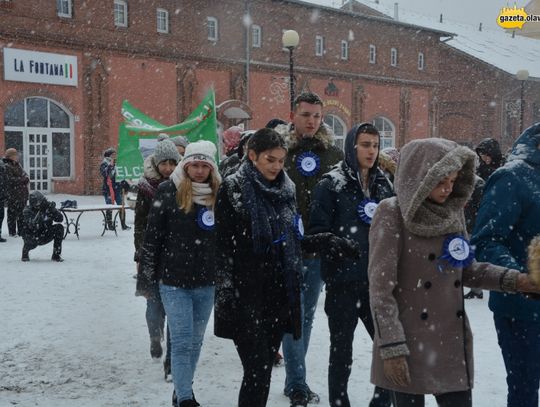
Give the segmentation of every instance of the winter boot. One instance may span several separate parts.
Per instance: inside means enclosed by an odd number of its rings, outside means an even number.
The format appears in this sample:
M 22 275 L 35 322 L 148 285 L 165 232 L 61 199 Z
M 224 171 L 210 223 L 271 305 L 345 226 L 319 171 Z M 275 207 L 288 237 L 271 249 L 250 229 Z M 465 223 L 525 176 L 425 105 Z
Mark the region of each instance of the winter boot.
M 302 390 L 293 390 L 290 395 L 290 407 L 307 407 L 308 401 L 308 396 L 306 392 Z
M 125 210 L 121 210 L 119 216 L 120 217 L 122 230 L 129 230 L 132 228 L 126 224 L 125 215 Z
M 185 400 L 180 403 L 179 406 L 180 407 L 200 407 L 200 404 L 194 400 L 190 399 L 189 400 Z
M 29 254 L 30 248 L 29 250 L 28 246 L 24 245 L 23 247 L 21 260 L 24 262 L 27 262 L 31 259 L 29 259 Z
M 316 393 L 312 391 L 312 390 L 308 388 L 308 403 L 311 404 L 318 404 L 320 401 L 320 396 Z
M 106 213 L 106 229 L 110 230 L 114 230 L 116 229 L 114 224 L 113 221 L 112 212 L 111 210 L 107 210 Z
M 155 359 L 159 359 L 162 357 L 163 351 L 161 345 L 160 337 L 156 337 L 151 337 L 150 353 L 152 358 Z
M 55 238 L 53 252 L 51 259 L 53 261 L 59 262 L 63 262 L 64 260 L 61 256 L 61 249 L 62 251 L 61 243 L 63 241 L 57 241 Z
M 0 236 L 0 242 L 6 242 L 6 239 L 5 239 Z

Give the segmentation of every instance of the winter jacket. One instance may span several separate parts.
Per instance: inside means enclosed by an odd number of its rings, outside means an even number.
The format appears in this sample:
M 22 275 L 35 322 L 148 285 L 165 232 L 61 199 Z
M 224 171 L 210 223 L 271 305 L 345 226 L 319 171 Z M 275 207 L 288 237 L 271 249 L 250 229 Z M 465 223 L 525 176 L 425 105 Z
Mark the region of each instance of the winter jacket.
M 161 183 L 165 181 L 153 163 L 153 155 L 151 155 L 144 160 L 144 174 L 137 184 L 138 188 L 135 210 L 134 229 L 134 239 L 135 253 L 134 260 L 138 263 L 140 248 L 143 242 L 145 230 L 147 225 L 148 217 L 157 189 Z
M 477 260 L 490 262 L 527 273 L 527 247 L 533 237 L 540 234 L 540 148 L 540 122 L 527 129 L 515 142 L 507 162 L 490 177 L 484 189 L 484 195 L 477 217 L 472 242 L 476 247 Z M 489 307 L 495 314 L 505 317 L 540 322 L 540 301 L 528 299 L 521 295 L 509 295 L 494 292 L 490 294 Z
M 296 307 L 290 305 L 287 296 L 287 289 L 282 265 L 271 250 L 262 255 L 255 254 L 250 212 L 242 192 L 243 175 L 237 172 L 224 180 L 218 192 L 216 207 L 217 253 L 218 260 L 214 315 L 214 331 L 217 336 L 225 338 L 235 339 L 239 333 L 253 326 L 254 322 L 267 320 L 274 315 L 281 320 L 290 320 L 284 330 L 299 336 L 300 318 L 300 269 L 293 282 L 294 300 Z M 290 207 L 295 210 L 294 200 Z
M 464 209 L 464 212 L 466 224 L 466 229 L 469 236 L 471 235 L 473 230 L 477 215 L 480 205 L 485 185 L 484 180 L 480 176 L 476 175 L 474 189 L 472 194 Z
M 44 197 L 42 193 L 38 191 L 33 191 L 29 197 L 29 202 L 23 211 L 23 221 L 22 236 L 26 245 L 30 247 L 36 247 L 41 239 L 51 228 L 54 222 L 63 222 L 63 215 L 56 207 L 55 202 L 49 201 Z
M 373 349 L 371 379 L 374 384 L 384 388 L 412 394 L 437 394 L 469 390 L 473 385 L 472 335 L 464 307 L 463 286 L 476 287 L 498 290 L 515 291 L 518 272 L 485 263 L 477 263 L 470 255 L 467 263 L 447 262 L 441 257 L 447 252 L 448 238 L 466 234 L 463 208 L 473 192 L 475 156 L 471 150 L 445 139 L 426 139 L 412 141 L 403 147 L 396 175 L 396 196 L 382 201 L 375 212 L 369 236 L 370 245 L 369 264 L 370 302 L 376 329 Z M 407 386 L 397 386 L 387 379 L 383 371 L 383 360 L 406 355 L 411 381 Z M 460 171 L 452 192 L 443 205 L 426 199 L 442 178 L 455 171 Z
M 343 152 L 334 145 L 334 135 L 332 131 L 326 124 L 322 123 L 316 134 L 311 138 L 305 138 L 299 139 L 296 135 L 294 129 L 291 124 L 279 125 L 274 129 L 284 136 L 287 142 L 288 148 L 288 152 L 285 164 L 285 169 L 288 175 L 296 186 L 296 192 L 298 209 L 306 226 L 309 225 L 309 219 L 312 197 L 312 193 L 315 186 L 321 179 L 324 174 L 331 170 L 333 166 L 343 159 Z M 317 155 L 320 160 L 320 169 L 314 176 L 305 176 L 297 169 L 297 158 L 306 152 L 311 152 Z
M 0 160 L 0 203 L 4 204 L 3 203 L 6 198 L 7 198 L 8 194 L 8 181 L 7 168 L 5 162 L 4 164 L 4 160 Z M 4 210 L 3 204 L 0 210 Z
M 167 180 L 159 186 L 152 206 L 149 213 L 143 243 L 139 250 L 139 270 L 137 284 L 137 292 L 148 291 L 156 282 L 187 289 L 214 285 L 215 269 L 215 236 L 214 230 L 207 230 L 199 226 L 198 218 L 200 214 L 207 207 L 194 203 L 191 211 L 187 213 L 180 209 L 176 200 L 177 189 L 172 180 Z
M 102 162 L 101 162 L 99 171 L 103 179 L 102 186 L 102 190 L 103 194 L 107 196 L 110 195 L 110 188 L 108 184 L 108 180 L 110 179 L 111 185 L 115 192 L 118 190 L 118 186 L 116 182 L 116 169 L 115 164 L 110 157 L 104 157 Z
M 485 182 L 493 172 L 504 164 L 504 158 L 501 152 L 500 147 L 498 141 L 492 138 L 485 138 L 478 144 L 475 150 L 480 158 L 480 154 L 488 155 L 493 160 L 489 165 L 484 162 L 480 159 L 479 165 L 477 169 L 477 173 Z
M 359 205 L 366 199 L 359 182 L 358 169 L 355 146 L 360 125 L 356 125 L 348 133 L 345 140 L 345 160 L 336 165 L 334 169 L 324 175 L 314 189 L 310 220 L 309 234 L 324 232 L 331 232 L 338 236 L 354 240 L 360 245 L 360 258 L 344 258 L 337 261 L 322 255 L 321 266 L 322 279 L 327 283 L 336 282 L 361 281 L 367 283 L 368 249 L 368 237 L 370 225 L 361 219 L 358 209 Z M 393 195 L 392 186 L 381 170 L 377 166 L 377 160 L 369 172 L 369 183 L 370 199 L 378 202 Z
M 28 191 L 29 178 L 19 162 L 6 158 L 2 158 L 5 167 L 7 176 L 7 197 L 8 203 L 21 203 L 24 205 L 28 198 L 29 190 Z

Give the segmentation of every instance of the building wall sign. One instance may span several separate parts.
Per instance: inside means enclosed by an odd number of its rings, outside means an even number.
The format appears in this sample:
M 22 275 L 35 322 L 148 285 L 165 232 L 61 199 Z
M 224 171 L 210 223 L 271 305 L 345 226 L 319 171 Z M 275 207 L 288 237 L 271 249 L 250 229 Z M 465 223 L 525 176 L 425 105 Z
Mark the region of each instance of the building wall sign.
M 3 48 L 4 60 L 4 80 L 9 81 L 29 82 L 69 86 L 77 86 L 78 81 L 77 72 L 77 57 L 75 56 L 25 50 L 10 48 Z
M 323 101 L 324 108 L 325 107 L 333 107 L 337 108 L 343 112 L 346 116 L 351 117 L 351 110 L 340 101 L 335 99 L 328 99 Z

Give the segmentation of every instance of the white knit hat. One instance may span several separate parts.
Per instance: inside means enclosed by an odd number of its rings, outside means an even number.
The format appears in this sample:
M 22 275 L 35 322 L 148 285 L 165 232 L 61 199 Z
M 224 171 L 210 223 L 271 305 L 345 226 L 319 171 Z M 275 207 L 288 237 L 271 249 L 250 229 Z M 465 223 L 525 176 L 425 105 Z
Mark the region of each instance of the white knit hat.
M 200 141 L 193 142 L 187 145 L 183 158 L 171 176 L 173 180 L 178 187 L 180 181 L 183 177 L 184 172 L 186 167 L 196 162 L 200 162 L 212 167 L 213 175 L 221 181 L 221 177 L 215 160 L 215 156 L 217 152 L 217 148 L 212 142 L 205 140 L 198 140 Z

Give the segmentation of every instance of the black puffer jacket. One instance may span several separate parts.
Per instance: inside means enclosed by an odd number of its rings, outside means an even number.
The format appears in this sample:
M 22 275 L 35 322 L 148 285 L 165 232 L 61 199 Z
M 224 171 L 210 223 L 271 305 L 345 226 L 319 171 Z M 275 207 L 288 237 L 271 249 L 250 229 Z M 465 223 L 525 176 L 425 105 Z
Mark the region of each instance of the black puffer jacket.
M 215 230 L 205 230 L 200 227 L 197 220 L 199 211 L 206 208 L 198 204 L 194 204 L 192 211 L 187 213 L 180 209 L 176 201 L 176 187 L 172 180 L 168 180 L 159 186 L 155 199 L 149 214 L 143 243 L 140 252 L 139 265 L 140 269 L 137 281 L 137 292 L 147 292 L 156 282 L 160 281 L 164 284 L 188 289 L 206 286 L 214 285 L 215 269 Z
M 29 197 L 29 202 L 23 211 L 23 222 L 24 226 L 22 232 L 22 236 L 26 244 L 30 246 L 36 246 L 38 241 L 47 234 L 54 222 L 63 222 L 63 215 L 56 207 L 56 202 L 48 201 L 40 191 L 33 191 Z
M 309 233 L 314 234 L 325 232 L 330 232 L 338 236 L 353 240 L 359 244 L 360 250 L 359 258 L 331 259 L 322 255 L 321 266 L 322 279 L 327 283 L 357 281 L 367 282 L 367 275 L 369 244 L 368 240 L 370 225 L 364 222 L 359 215 L 358 206 L 366 198 L 360 186 L 357 176 L 358 166 L 355 147 L 357 135 L 361 125 L 356 125 L 347 134 L 345 142 L 345 160 L 336 165 L 333 170 L 325 174 L 314 190 Z M 369 172 L 369 187 L 370 199 L 379 202 L 394 195 L 391 184 L 384 174 L 378 167 L 377 160 Z

